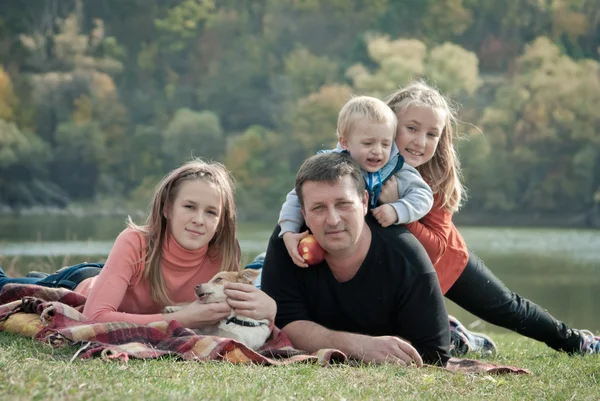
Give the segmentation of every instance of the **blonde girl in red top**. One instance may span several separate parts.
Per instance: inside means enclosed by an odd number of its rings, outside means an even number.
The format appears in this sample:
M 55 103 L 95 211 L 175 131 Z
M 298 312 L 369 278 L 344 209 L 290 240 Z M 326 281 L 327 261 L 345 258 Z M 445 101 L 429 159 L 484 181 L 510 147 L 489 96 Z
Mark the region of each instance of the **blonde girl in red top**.
M 258 319 L 267 319 L 273 322 L 276 312 L 275 301 L 251 284 L 227 284 L 228 303 L 204 304 L 195 301 L 194 286 L 206 282 L 219 271 L 239 270 L 240 250 L 236 235 L 236 215 L 233 195 L 234 189 L 229 173 L 223 165 L 195 160 L 185 164 L 166 175 L 156 188 L 146 225 L 138 226 L 130 220 L 128 226 L 117 238 L 106 262 L 99 275 L 81 282 L 74 290 L 88 296 L 83 314 L 99 322 L 123 321 L 141 324 L 164 320 L 175 320 L 185 327 L 196 328 L 211 325 L 228 316 L 232 308 L 239 314 Z M 191 303 L 179 312 L 165 314 L 161 313 L 163 307 L 180 303 Z
M 542 342 L 556 350 L 562 350 L 572 354 L 587 353 L 600 353 L 600 337 L 595 337 L 590 331 L 572 329 L 554 318 L 544 309 L 508 289 L 467 246 L 452 221 L 452 216 L 459 208 L 464 197 L 459 160 L 453 146 L 453 130 L 455 115 L 447 100 L 439 91 L 423 82 L 416 82 L 391 94 L 386 101 L 398 117 L 397 135 L 395 140 L 400 153 L 410 165 L 416 168 L 430 185 L 434 194 L 434 206 L 425 217 L 406 226 L 425 247 L 437 272 L 441 288 L 446 297 L 468 311 L 484 320 Z M 455 318 L 450 319 L 453 346 L 457 351 L 469 349 L 462 344 L 465 340 L 481 350 L 494 350 L 495 346 L 489 337 L 469 332 Z M 396 181 L 391 178 L 385 185 L 380 196 L 380 201 L 389 203 L 398 199 L 398 189 Z

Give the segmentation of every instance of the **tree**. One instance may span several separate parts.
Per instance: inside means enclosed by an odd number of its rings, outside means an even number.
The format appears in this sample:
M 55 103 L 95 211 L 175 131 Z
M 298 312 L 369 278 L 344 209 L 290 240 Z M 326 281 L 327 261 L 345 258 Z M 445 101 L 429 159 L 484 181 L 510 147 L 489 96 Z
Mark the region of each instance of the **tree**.
M 7 121 L 14 121 L 14 110 L 17 106 L 18 102 L 16 97 L 13 91 L 12 84 L 10 77 L 4 70 L 0 64 L 0 119 Z
M 241 211 L 243 219 L 263 221 L 267 219 L 275 219 L 285 198 L 286 193 L 290 191 L 293 185 L 293 175 L 290 171 L 288 160 L 286 156 L 286 146 L 281 135 L 277 134 L 259 126 L 252 126 L 242 134 L 232 138 L 227 152 L 226 163 L 236 180 L 236 203 Z
M 55 164 L 54 179 L 58 185 L 66 190 L 76 199 L 89 199 L 94 197 L 101 173 L 101 161 L 105 156 L 106 149 L 105 136 L 96 122 L 77 123 L 67 122 L 59 125 L 56 135 L 54 152 L 56 160 L 61 162 Z
M 508 82 L 498 90 L 494 103 L 485 110 L 480 125 L 490 143 L 490 156 L 488 160 L 494 167 L 498 177 L 488 185 L 497 185 L 505 194 L 507 209 L 518 208 L 535 211 L 580 211 L 590 207 L 593 201 L 593 195 L 600 181 L 600 137 L 597 132 L 600 121 L 597 111 L 600 106 L 600 64 L 592 60 L 576 61 L 561 53 L 560 49 L 547 38 L 541 36 L 528 46 L 523 55 L 518 58 L 515 73 Z M 488 193 L 488 187 L 473 189 L 474 196 Z M 487 203 L 489 209 L 494 210 L 498 206 Z
M 311 52 L 305 48 L 301 47 L 288 54 L 284 60 L 284 73 L 293 83 L 296 92 L 300 97 L 317 91 L 321 86 L 336 82 L 339 77 L 339 68 L 337 64 L 326 56 L 315 56 Z
M 186 108 L 177 111 L 172 119 L 167 126 L 164 132 L 163 143 L 164 151 L 170 161 L 171 165 L 178 165 L 192 157 L 201 157 L 209 159 L 218 160 L 222 158 L 225 150 L 225 141 L 221 125 L 218 116 L 212 112 L 208 111 L 197 112 Z
M 343 85 L 336 84 L 322 86 L 319 91 L 311 94 L 299 100 L 291 120 L 292 132 L 291 139 L 298 143 L 300 151 L 295 153 L 291 159 L 291 168 L 296 169 L 304 159 L 319 150 L 335 147 L 337 140 L 336 132 L 338 114 L 343 105 L 351 98 L 352 93 L 350 87 Z
M 0 204 L 7 204 L 13 206 L 25 205 L 32 206 L 40 204 L 59 204 L 63 207 L 67 200 L 63 192 L 47 181 L 46 176 L 47 165 L 51 158 L 47 144 L 38 137 L 30 132 L 21 130 L 13 123 L 0 119 Z
M 374 72 L 370 72 L 368 68 L 361 64 L 357 64 L 349 68 L 346 73 L 353 83 L 354 88 L 361 94 L 370 94 L 381 99 L 399 87 L 416 78 L 426 78 L 437 86 L 446 94 L 452 97 L 463 96 L 472 96 L 481 84 L 478 67 L 478 60 L 475 54 L 464 49 L 460 46 L 448 43 L 432 47 L 429 51 L 423 42 L 413 39 L 399 39 L 393 40 L 384 35 L 370 35 L 367 39 L 368 54 L 377 66 Z

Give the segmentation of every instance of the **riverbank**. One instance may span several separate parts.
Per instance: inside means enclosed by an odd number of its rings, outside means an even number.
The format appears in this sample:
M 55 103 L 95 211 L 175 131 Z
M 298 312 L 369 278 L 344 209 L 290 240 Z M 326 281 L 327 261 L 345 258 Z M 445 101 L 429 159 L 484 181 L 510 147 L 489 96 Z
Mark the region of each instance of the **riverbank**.
M 461 226 L 490 227 L 504 227 L 585 228 L 600 229 L 600 213 L 557 214 L 545 213 L 529 213 L 497 214 L 472 211 L 462 211 L 454 215 L 453 220 L 456 225 Z M 95 216 L 110 217 L 125 217 L 130 216 L 136 219 L 144 218 L 146 214 L 146 209 L 138 204 L 126 201 L 112 201 L 93 203 L 74 203 L 64 208 L 41 206 L 22 208 L 12 208 L 0 204 L 0 216 L 42 216 L 54 215 L 58 216 L 91 217 Z M 276 221 L 278 216 L 274 211 L 273 214 L 262 216 L 264 221 Z M 244 210 L 238 210 L 238 221 L 243 222 L 251 222 L 254 220 L 244 219 Z

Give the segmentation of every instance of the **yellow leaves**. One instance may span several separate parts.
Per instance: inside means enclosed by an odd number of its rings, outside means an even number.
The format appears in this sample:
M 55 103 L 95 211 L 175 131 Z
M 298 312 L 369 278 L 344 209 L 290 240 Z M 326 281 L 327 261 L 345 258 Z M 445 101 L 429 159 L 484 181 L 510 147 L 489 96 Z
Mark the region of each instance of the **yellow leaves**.
M 369 35 L 366 37 L 367 41 L 367 47 L 369 55 L 373 60 L 380 63 L 386 59 L 393 57 L 409 60 L 418 61 L 424 59 L 426 52 L 426 45 L 422 42 L 416 39 L 403 39 L 391 40 L 388 35 Z
M 280 149 L 282 145 L 280 136 L 260 126 L 252 126 L 242 134 L 231 139 L 228 150 L 225 163 L 231 171 L 237 182 L 243 187 L 248 187 L 254 185 L 264 186 L 269 184 L 272 178 L 265 169 L 270 165 L 264 159 L 269 155 L 273 155 L 276 149 Z
M 526 72 L 538 68 L 545 63 L 553 62 L 560 57 L 560 50 L 549 38 L 542 36 L 537 38 L 530 44 L 526 45 L 524 54 L 517 59 L 517 63 L 519 67 L 520 72 Z
M 72 117 L 72 121 L 77 124 L 84 123 L 91 123 L 93 120 L 93 104 L 88 96 L 83 95 L 78 98 L 74 100 L 74 109 Z
M 582 13 L 571 11 L 565 6 L 561 6 L 553 11 L 552 18 L 552 24 L 553 36 L 557 38 L 564 34 L 572 41 L 575 42 L 578 38 L 587 34 L 590 28 L 590 24 L 586 16 Z
M 18 102 L 16 97 L 13 91 L 12 84 L 10 77 L 4 70 L 2 66 L 0 66 L 0 119 L 7 121 L 12 121 L 14 108 L 16 107 Z
M 466 50 L 460 46 L 447 42 L 439 46 L 432 48 L 425 63 L 427 76 L 440 87 L 445 88 L 447 95 L 454 96 L 464 91 L 470 95 L 474 95 L 477 89 L 481 86 L 482 82 L 479 76 L 479 61 L 475 53 Z
M 463 7 L 463 0 L 438 0 L 429 2 L 428 11 L 423 21 L 424 26 L 428 32 L 439 32 L 441 37 L 452 35 L 461 35 L 471 24 L 473 19 L 471 11 Z
M 455 96 L 465 92 L 471 95 L 478 89 L 482 82 L 479 76 L 479 62 L 476 55 L 457 45 L 446 43 L 434 47 L 428 50 L 424 43 L 415 39 L 401 39 L 391 40 L 389 36 L 381 35 L 368 35 L 367 40 L 367 46 L 370 57 L 380 65 L 372 74 L 361 64 L 354 65 L 347 70 L 346 75 L 353 81 L 353 86 L 361 94 L 366 94 L 382 98 L 400 86 L 405 84 L 411 80 L 425 76 L 432 81 L 449 96 Z
M 117 89 L 115 84 L 112 78 L 107 74 L 99 72 L 93 72 L 91 75 L 91 81 L 90 88 L 95 96 L 100 100 L 104 100 L 105 101 L 115 99 L 117 96 Z
M 294 116 L 292 117 L 293 135 L 294 139 L 300 143 L 308 155 L 318 150 L 326 148 L 333 148 L 337 141 L 336 133 L 337 119 L 339 111 L 342 107 L 351 97 L 352 93 L 350 88 L 345 85 L 334 84 L 322 86 L 319 91 L 299 100 Z

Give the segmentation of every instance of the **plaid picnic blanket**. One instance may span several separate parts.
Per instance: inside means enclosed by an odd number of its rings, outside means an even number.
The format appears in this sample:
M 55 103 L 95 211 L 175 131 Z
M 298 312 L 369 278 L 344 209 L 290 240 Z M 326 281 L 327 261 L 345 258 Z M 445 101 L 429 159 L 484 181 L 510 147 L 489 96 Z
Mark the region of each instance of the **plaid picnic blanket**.
M 0 294 L 0 330 L 32 337 L 56 347 L 67 345 L 77 345 L 81 347 L 72 358 L 83 358 L 100 357 L 106 360 L 121 360 L 126 361 L 130 358 L 157 358 L 167 355 L 174 355 L 186 360 L 221 360 L 236 363 L 254 363 L 268 365 L 280 365 L 308 361 L 313 361 L 324 366 L 334 363 L 343 363 L 349 360 L 343 352 L 333 349 L 323 349 L 311 354 L 294 349 L 289 340 L 281 330 L 275 328 L 265 345 L 256 352 L 242 344 L 230 339 L 198 335 L 180 325 L 175 321 L 140 325 L 125 322 L 97 323 L 81 315 L 86 297 L 69 290 L 58 288 L 48 288 L 36 285 L 6 284 Z M 525 369 L 509 366 L 501 366 L 470 359 L 451 358 L 446 369 L 456 372 L 499 374 L 509 373 L 520 374 L 531 374 Z

